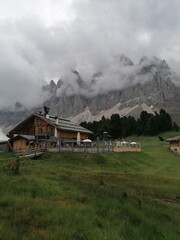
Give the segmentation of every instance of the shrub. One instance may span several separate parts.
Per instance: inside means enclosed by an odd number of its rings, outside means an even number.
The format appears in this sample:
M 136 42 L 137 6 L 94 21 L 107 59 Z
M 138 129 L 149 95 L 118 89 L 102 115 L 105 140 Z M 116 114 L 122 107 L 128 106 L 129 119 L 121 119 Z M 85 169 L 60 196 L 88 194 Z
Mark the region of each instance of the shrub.
M 19 173 L 19 166 L 20 168 L 19 160 L 19 156 L 14 157 L 13 159 L 11 159 L 10 163 L 3 169 L 8 173 L 14 175 L 18 175 Z

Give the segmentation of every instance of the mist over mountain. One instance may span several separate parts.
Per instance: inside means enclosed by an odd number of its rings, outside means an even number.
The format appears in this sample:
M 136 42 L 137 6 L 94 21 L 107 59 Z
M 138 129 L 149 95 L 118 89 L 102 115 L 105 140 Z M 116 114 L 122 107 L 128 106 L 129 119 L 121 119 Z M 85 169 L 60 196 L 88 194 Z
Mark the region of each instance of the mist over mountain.
M 125 108 L 130 108 L 144 104 L 149 105 L 154 111 L 158 111 L 161 108 L 165 108 L 172 116 L 174 120 L 179 121 L 179 117 L 177 116 L 177 110 L 179 106 L 180 94 L 180 89 L 175 84 L 177 80 L 177 76 L 172 72 L 165 60 L 162 60 L 156 57 L 150 59 L 144 56 L 140 59 L 139 63 L 135 65 L 129 58 L 124 55 L 114 57 L 114 66 L 109 66 L 103 71 L 93 74 L 91 81 L 85 81 L 77 70 L 71 71 L 73 78 L 72 84 L 64 82 L 62 78 L 56 83 L 53 81 L 42 89 L 52 94 L 48 101 L 44 102 L 51 107 L 51 113 L 66 117 L 71 117 L 83 113 L 86 108 L 92 115 L 97 116 L 102 111 L 110 109 L 119 103 L 118 109 L 121 110 Z
M 93 97 L 100 94 L 103 94 L 112 90 L 122 90 L 136 85 L 137 84 L 143 84 L 156 78 L 160 78 L 165 81 L 169 79 L 174 83 L 178 82 L 175 74 L 171 70 L 165 60 L 162 60 L 156 57 L 149 59 L 145 56 L 140 59 L 139 63 L 135 65 L 129 58 L 124 55 L 119 56 L 115 56 L 110 64 L 103 68 L 97 73 L 89 73 L 89 76 L 87 78 L 83 78 L 81 74 L 77 69 L 69 71 L 69 79 L 65 78 L 65 79 L 61 78 L 56 85 L 54 81 L 52 80 L 49 85 L 43 87 L 44 90 L 48 90 L 53 95 L 59 96 L 66 95 L 73 95 L 77 94 L 82 95 L 89 97 Z
M 162 60 L 156 57 L 150 58 L 143 56 L 136 65 L 133 61 L 123 54 L 118 56 L 114 56 L 112 62 L 100 71 L 95 73 L 90 73 L 87 78 L 82 77 L 78 69 L 70 69 L 68 77 L 63 78 L 63 77 L 56 82 L 51 79 L 50 83 L 42 87 L 43 94 L 47 100 L 42 104 L 50 106 L 50 113 L 62 117 L 69 118 L 75 122 L 100 120 L 102 116 L 109 117 L 114 113 L 118 113 L 122 116 L 127 115 L 138 117 L 141 111 L 145 110 L 152 113 L 163 108 L 172 116 L 173 120 L 179 123 L 180 119 L 179 109 L 180 105 L 180 88 L 175 84 L 179 79 L 164 60 Z M 0 124 L 5 126 L 12 126 L 16 124 L 31 112 L 35 111 L 42 110 L 42 105 L 41 103 L 34 108 L 29 110 L 20 102 L 15 103 L 14 112 L 6 109 L 0 111 Z

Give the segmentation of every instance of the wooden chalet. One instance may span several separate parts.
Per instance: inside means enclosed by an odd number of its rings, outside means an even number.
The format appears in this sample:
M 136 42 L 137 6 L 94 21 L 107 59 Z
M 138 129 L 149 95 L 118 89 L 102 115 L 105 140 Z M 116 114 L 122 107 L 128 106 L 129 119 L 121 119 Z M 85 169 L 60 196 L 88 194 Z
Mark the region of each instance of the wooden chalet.
M 68 120 L 60 118 L 56 116 L 50 116 L 47 111 L 43 114 L 40 112 L 36 112 L 32 114 L 20 123 L 9 132 L 10 135 L 13 136 L 12 141 L 12 146 L 14 150 L 21 150 L 36 146 L 40 147 L 44 147 L 46 143 L 49 147 L 53 147 L 57 145 L 58 141 L 65 142 L 77 142 L 77 136 L 79 136 L 81 141 L 90 137 L 93 133 L 81 126 L 73 123 Z
M 176 137 L 166 139 L 166 141 L 170 143 L 170 149 L 180 155 L 180 136 L 176 136 Z

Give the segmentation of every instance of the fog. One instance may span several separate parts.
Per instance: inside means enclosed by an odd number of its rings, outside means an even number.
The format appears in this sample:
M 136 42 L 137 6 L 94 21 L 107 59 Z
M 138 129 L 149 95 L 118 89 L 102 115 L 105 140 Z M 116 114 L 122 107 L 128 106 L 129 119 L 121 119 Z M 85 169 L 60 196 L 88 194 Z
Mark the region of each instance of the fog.
M 136 66 L 140 58 L 144 55 L 151 57 L 156 56 L 166 60 L 174 72 L 180 75 L 179 65 L 180 63 L 180 36 L 178 32 L 180 28 L 180 2 L 177 0 L 166 1 L 162 0 L 157 1 L 155 0 L 140 0 L 136 1 L 130 0 L 101 0 L 97 1 L 93 0 L 76 0 L 70 1 L 58 0 L 41 0 L 37 1 L 15 0 L 0 0 L 0 81 L 1 85 L 0 92 L 0 109 L 13 107 L 17 101 L 29 108 L 41 103 L 48 98 L 47 93 L 42 91 L 42 86 L 47 84 L 52 79 L 57 82 L 60 77 L 65 81 L 67 85 L 70 83 L 78 93 L 78 88 L 71 70 L 75 69 L 79 72 L 86 83 L 89 85 L 93 77 L 94 73 L 103 72 L 103 76 L 99 77 L 94 89 L 94 93 L 102 92 L 110 88 L 122 88 L 131 83 L 132 78 L 134 82 L 141 80 L 134 77 L 138 69 L 132 66 L 120 66 L 115 57 L 123 54 L 130 58 Z

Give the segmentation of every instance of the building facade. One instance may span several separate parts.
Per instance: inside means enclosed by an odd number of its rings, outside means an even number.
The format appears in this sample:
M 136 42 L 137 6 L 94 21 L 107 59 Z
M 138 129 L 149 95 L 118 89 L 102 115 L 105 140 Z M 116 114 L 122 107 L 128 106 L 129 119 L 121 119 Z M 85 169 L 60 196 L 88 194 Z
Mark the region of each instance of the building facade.
M 35 113 L 32 114 L 20 123 L 9 132 L 10 135 L 13 136 L 12 141 L 13 149 L 23 148 L 28 148 L 32 146 L 44 147 L 45 143 L 50 147 L 55 146 L 58 142 L 58 141 L 63 143 L 63 141 L 70 142 L 76 142 L 78 136 L 80 136 L 80 141 L 85 139 L 90 138 L 93 133 L 87 129 L 86 129 L 79 125 L 73 123 L 66 119 L 63 119 L 56 116 L 52 116 L 46 113 L 42 114 L 41 112 Z

